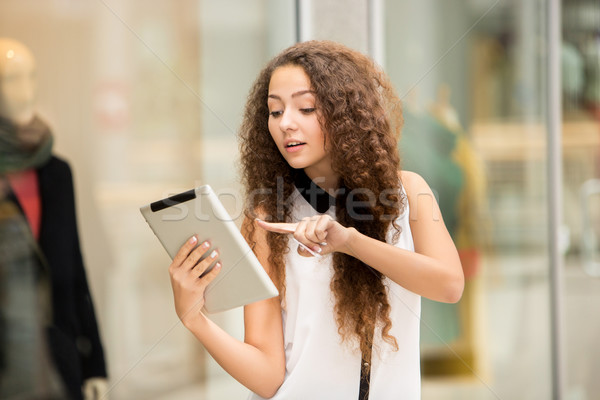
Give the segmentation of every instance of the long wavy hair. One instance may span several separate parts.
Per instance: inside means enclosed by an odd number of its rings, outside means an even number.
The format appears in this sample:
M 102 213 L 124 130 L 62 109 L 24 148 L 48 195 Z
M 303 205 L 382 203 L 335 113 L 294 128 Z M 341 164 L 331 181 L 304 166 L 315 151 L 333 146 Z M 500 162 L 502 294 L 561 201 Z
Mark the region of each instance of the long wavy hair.
M 286 201 L 294 191 L 294 171 L 282 156 L 269 133 L 267 100 L 269 83 L 274 70 L 283 66 L 300 66 L 309 77 L 321 126 L 325 135 L 326 150 L 330 153 L 334 172 L 338 174 L 340 189 L 336 197 L 336 219 L 343 226 L 356 228 L 359 232 L 384 242 L 391 224 L 395 228 L 394 239 L 401 231 L 394 221 L 404 209 L 405 200 L 400 189 L 399 171 L 400 163 L 397 147 L 402 123 L 402 117 L 400 101 L 386 75 L 371 59 L 342 45 L 327 41 L 310 41 L 297 44 L 283 51 L 262 70 L 250 91 L 240 132 L 241 172 L 246 192 L 246 217 L 253 219 L 258 213 L 271 221 L 290 222 L 291 204 Z M 330 286 L 335 298 L 335 316 L 339 333 L 343 340 L 356 339 L 363 354 L 370 358 L 375 328 L 380 328 L 382 338 L 397 350 L 397 340 L 389 334 L 391 328 L 390 309 L 383 275 L 355 258 L 342 253 L 333 253 L 334 274 Z M 285 254 L 288 250 L 288 236 L 269 232 L 266 239 L 270 249 L 271 278 L 279 289 L 285 307 Z M 360 219 L 347 206 L 347 197 L 351 193 L 355 201 L 367 202 L 368 206 L 361 208 Z M 255 244 L 253 224 L 248 224 L 245 234 L 251 246 Z

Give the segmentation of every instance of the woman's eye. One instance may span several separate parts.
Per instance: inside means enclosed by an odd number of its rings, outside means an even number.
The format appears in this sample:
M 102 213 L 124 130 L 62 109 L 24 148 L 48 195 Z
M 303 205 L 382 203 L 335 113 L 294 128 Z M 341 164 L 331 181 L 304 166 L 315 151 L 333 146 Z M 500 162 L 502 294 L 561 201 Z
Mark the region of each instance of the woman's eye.
M 304 108 L 300 109 L 301 111 L 302 112 L 306 114 L 309 114 L 315 111 L 315 108 Z
M 273 111 L 269 112 L 269 115 L 273 117 L 277 117 L 281 115 L 282 113 L 282 111 Z

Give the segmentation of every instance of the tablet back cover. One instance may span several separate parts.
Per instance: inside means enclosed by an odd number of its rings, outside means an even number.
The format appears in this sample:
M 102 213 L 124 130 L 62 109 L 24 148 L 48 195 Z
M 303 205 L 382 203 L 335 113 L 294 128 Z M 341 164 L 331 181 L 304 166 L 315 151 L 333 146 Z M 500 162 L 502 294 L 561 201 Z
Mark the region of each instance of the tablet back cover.
M 278 295 L 277 289 L 263 268 L 214 192 L 210 186 L 206 185 L 141 207 L 140 211 L 155 234 L 173 260 L 181 246 L 193 235 L 197 233 L 200 243 L 208 239 L 211 243 L 211 249 L 205 254 L 210 254 L 212 249 L 219 249 L 222 270 L 208 286 L 205 292 L 205 310 L 211 313 L 223 311 Z

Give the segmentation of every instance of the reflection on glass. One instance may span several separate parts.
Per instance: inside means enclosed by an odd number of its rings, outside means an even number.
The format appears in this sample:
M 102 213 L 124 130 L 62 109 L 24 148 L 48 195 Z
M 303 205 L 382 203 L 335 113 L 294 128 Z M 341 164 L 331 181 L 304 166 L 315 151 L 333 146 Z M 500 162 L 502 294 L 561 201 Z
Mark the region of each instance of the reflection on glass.
M 80 235 L 104 341 L 110 377 L 110 399 L 243 398 L 245 393 L 237 383 L 224 379 L 197 341 L 182 328 L 174 312 L 167 270 L 170 260 L 140 215 L 138 208 L 145 204 L 205 183 L 229 193 L 236 188 L 237 129 L 248 89 L 262 64 L 274 53 L 292 43 L 295 28 L 294 1 L 254 0 L 151 2 L 136 0 L 85 2 L 7 0 L 0 3 L 0 36 L 20 38 L 39 54 L 40 110 L 57 132 L 58 152 L 71 159 L 74 167 L 80 218 Z M 225 328 L 237 332 L 243 321 L 237 316 L 219 318 Z
M 595 316 L 600 306 L 600 299 L 597 295 L 600 291 L 600 214 L 600 3 L 592 0 L 562 0 L 562 49 L 561 53 L 563 112 L 564 221 L 566 262 L 564 273 L 565 328 L 566 356 L 566 398 L 593 399 L 600 391 L 600 383 L 596 377 L 599 368 L 600 350 L 593 344 L 600 333 L 600 324 Z
M 404 101 L 405 123 L 400 146 L 404 168 L 421 173 L 436 192 L 445 221 L 458 247 L 467 281 L 463 298 L 458 305 L 445 305 L 423 300 L 421 339 L 424 399 L 461 398 L 470 399 L 521 398 L 549 398 L 551 391 L 546 206 L 546 131 L 544 127 L 545 90 L 543 76 L 545 69 L 544 3 L 540 1 L 510 2 L 478 1 L 474 2 L 388 1 L 386 5 L 386 68 Z

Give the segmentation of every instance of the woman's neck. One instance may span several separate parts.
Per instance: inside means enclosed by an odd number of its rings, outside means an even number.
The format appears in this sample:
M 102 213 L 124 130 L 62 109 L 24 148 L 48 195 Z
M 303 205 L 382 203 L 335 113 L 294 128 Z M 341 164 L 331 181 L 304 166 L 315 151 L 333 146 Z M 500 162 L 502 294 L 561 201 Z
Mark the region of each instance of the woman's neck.
M 327 171 L 314 168 L 305 168 L 304 170 L 307 176 L 318 186 L 329 193 L 330 195 L 335 196 L 336 192 L 338 188 L 339 176 L 330 169 Z

